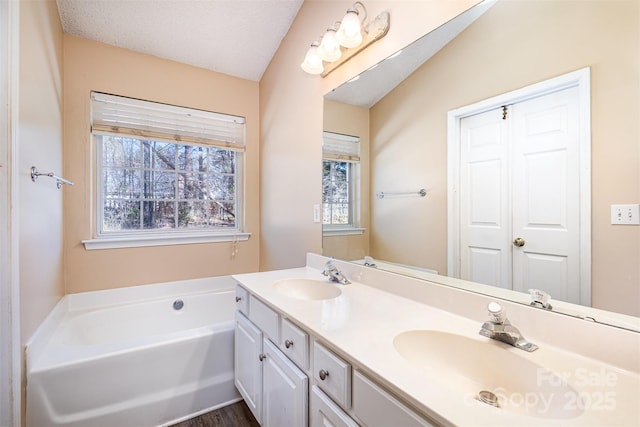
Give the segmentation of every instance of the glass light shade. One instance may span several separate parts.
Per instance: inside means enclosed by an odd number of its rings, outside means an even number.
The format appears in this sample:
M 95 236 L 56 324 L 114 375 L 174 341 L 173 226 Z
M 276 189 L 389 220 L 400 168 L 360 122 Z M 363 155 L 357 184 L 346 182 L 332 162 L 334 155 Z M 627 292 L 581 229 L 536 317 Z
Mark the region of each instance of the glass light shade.
M 336 39 L 336 30 L 333 28 L 329 28 L 323 37 L 319 47 L 318 48 L 318 54 L 322 60 L 329 62 L 334 62 L 338 60 L 342 55 L 340 45 Z
M 314 42 L 308 50 L 305 56 L 303 63 L 301 64 L 301 68 L 307 73 L 316 75 L 320 74 L 324 71 L 324 67 L 321 59 L 318 54 L 318 44 Z
M 347 48 L 351 48 L 359 46 L 362 42 L 363 39 L 360 20 L 357 11 L 353 10 L 349 10 L 344 17 L 336 34 L 336 39 L 339 44 Z

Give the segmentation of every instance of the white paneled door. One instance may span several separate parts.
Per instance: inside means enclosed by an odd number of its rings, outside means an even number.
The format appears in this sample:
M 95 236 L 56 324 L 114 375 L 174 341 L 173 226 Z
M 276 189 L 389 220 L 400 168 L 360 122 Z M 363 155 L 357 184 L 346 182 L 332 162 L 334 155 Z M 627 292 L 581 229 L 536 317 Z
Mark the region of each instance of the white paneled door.
M 460 119 L 459 175 L 460 224 L 460 278 L 524 292 L 531 288 L 543 290 L 556 299 L 580 304 L 580 261 L 581 227 L 580 200 L 581 189 L 580 176 L 580 108 L 578 87 L 574 86 Z

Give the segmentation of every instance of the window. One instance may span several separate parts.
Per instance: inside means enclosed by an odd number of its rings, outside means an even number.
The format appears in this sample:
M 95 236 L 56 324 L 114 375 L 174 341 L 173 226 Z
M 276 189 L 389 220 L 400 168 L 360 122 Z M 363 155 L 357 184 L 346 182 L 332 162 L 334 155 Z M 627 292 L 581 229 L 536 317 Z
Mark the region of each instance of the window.
M 206 241 L 238 239 L 242 232 L 242 177 L 244 145 L 244 118 L 93 92 L 91 100 L 92 135 L 96 145 L 96 211 L 96 240 L 126 239 L 128 243 L 122 246 L 140 246 L 149 244 L 150 239 L 157 240 L 153 244 L 192 243 L 206 237 Z M 145 244 L 131 244 L 132 237 L 146 240 Z
M 358 215 L 359 209 L 357 204 L 358 198 L 357 184 L 359 171 L 360 151 L 358 137 L 328 132 L 324 132 L 323 138 L 323 234 L 349 234 L 363 231 L 358 226 Z
M 352 207 L 353 193 L 352 184 L 353 180 L 352 176 L 353 172 L 352 163 L 343 161 L 327 160 L 323 160 L 323 225 L 353 226 L 353 216 Z

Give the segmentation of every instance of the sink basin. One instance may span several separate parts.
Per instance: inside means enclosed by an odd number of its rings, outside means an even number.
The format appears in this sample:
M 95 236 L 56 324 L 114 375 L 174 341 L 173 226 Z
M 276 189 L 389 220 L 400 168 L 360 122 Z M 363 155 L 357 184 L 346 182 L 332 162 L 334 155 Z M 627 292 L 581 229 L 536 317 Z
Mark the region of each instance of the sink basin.
M 434 379 L 446 387 L 460 392 L 467 403 L 483 405 L 478 398 L 480 391 L 488 391 L 497 396 L 498 409 L 525 414 L 530 416 L 548 419 L 569 419 L 577 417 L 584 412 L 580 394 L 569 385 L 566 380 L 553 372 L 523 357 L 518 353 L 523 351 L 499 342 L 481 338 L 475 339 L 455 334 L 430 330 L 412 330 L 397 334 L 393 343 L 396 350 L 412 367 Z
M 343 292 L 334 285 L 325 280 L 301 279 L 286 279 L 276 282 L 273 286 L 275 290 L 282 294 L 292 298 L 303 300 L 323 300 L 336 298 Z

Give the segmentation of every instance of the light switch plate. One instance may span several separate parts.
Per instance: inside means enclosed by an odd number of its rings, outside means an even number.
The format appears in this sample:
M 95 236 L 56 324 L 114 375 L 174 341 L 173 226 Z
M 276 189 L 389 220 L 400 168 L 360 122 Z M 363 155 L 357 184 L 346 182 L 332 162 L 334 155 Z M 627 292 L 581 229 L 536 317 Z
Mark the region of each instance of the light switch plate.
M 626 204 L 622 205 L 611 205 L 611 224 L 618 225 L 640 225 L 640 204 Z

